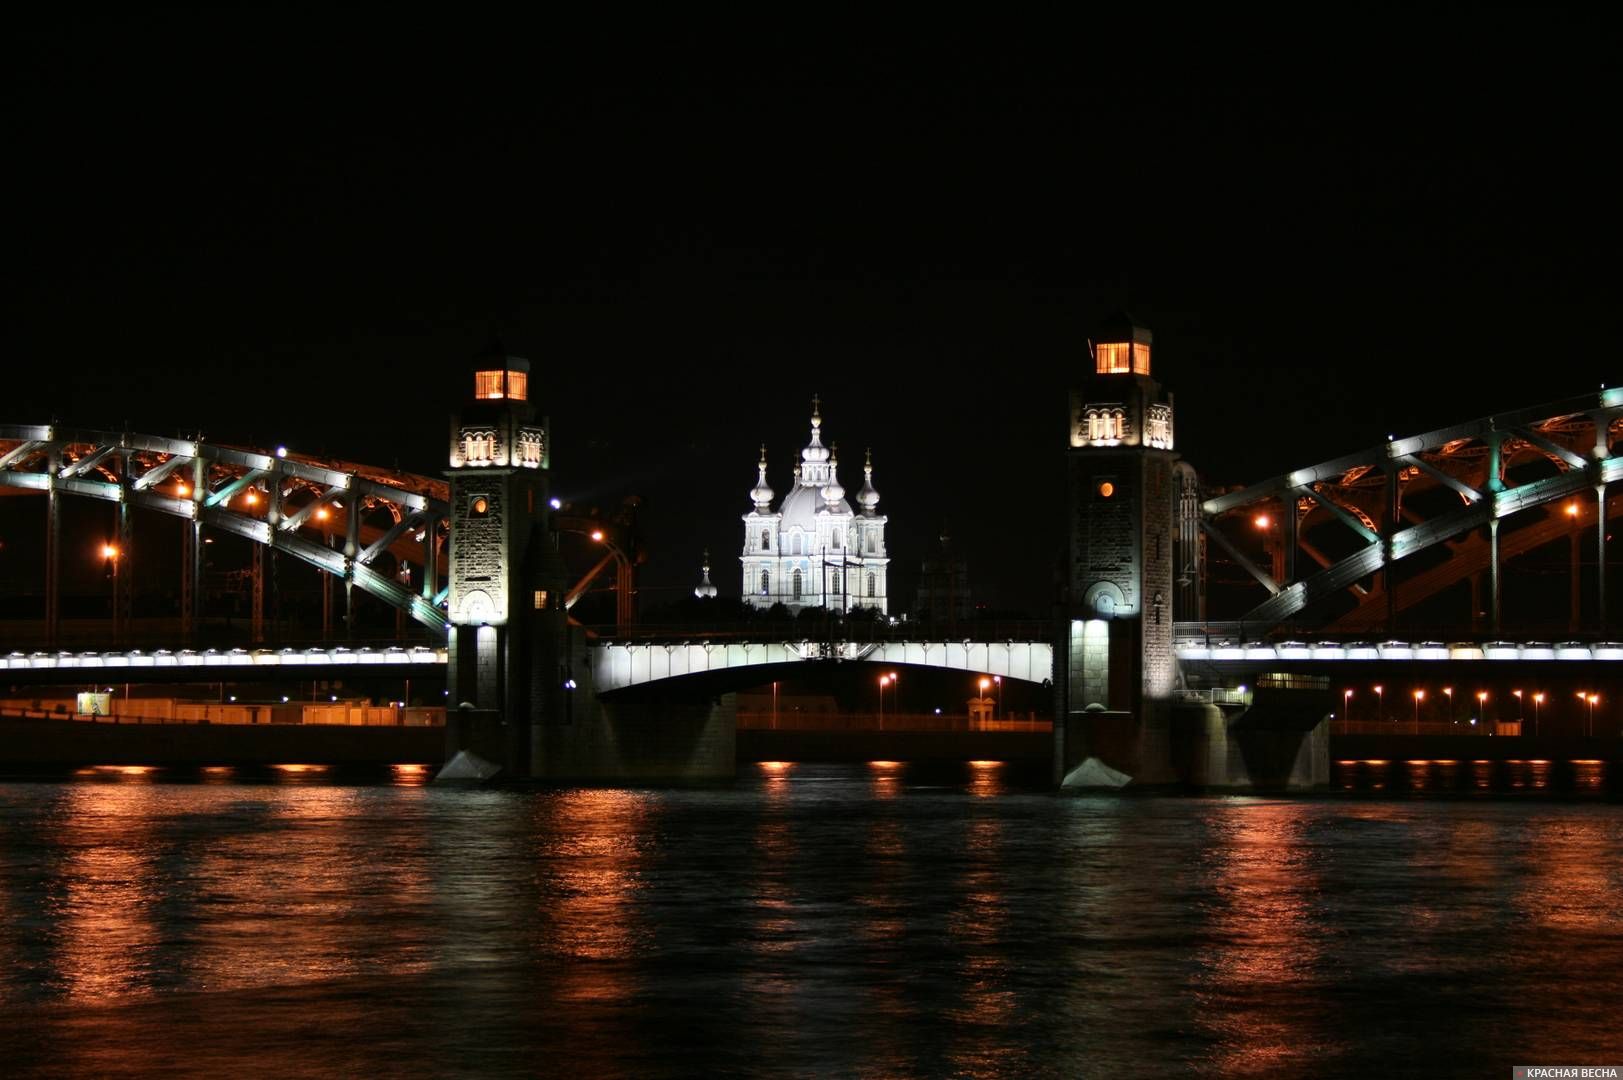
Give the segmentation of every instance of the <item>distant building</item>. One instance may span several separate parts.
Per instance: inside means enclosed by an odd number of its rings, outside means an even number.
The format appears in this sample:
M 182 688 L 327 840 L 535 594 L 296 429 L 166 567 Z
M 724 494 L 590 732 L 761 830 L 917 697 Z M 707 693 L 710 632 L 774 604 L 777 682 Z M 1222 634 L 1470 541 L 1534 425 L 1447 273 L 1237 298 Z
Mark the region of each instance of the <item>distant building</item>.
M 864 463 L 864 485 L 855 498 L 860 509 L 853 510 L 837 477 L 837 453 L 821 444 L 820 402 L 814 396 L 810 443 L 802 450 L 790 491 L 775 510 L 772 505 L 775 493 L 768 484 L 766 450 L 763 444 L 758 465 L 758 482 L 749 494 L 755 508 L 743 517 L 745 531 L 742 555 L 742 598 L 754 607 L 768 608 L 780 602 L 792 610 L 819 606 L 840 610 L 868 607 L 886 613 L 888 557 L 884 534 L 887 518 L 876 511 L 880 496 L 873 486 L 871 454 Z
M 700 599 L 712 599 L 716 597 L 718 591 L 715 585 L 710 581 L 710 558 L 708 549 L 705 549 L 703 558 L 701 583 L 694 590 L 694 596 Z
M 953 545 L 950 537 L 944 527 L 937 547 L 922 563 L 912 617 L 923 622 L 953 622 L 970 620 L 973 611 L 967 563 Z

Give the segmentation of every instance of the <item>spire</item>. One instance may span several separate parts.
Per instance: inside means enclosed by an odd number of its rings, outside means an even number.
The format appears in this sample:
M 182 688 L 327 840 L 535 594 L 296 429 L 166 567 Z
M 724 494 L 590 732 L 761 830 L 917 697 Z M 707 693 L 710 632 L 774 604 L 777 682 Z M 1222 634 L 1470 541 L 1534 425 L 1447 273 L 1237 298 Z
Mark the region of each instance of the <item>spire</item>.
M 758 464 L 758 479 L 757 484 L 750 492 L 757 513 L 770 513 L 770 505 L 775 494 L 769 485 L 766 478 L 767 462 L 766 447 L 763 442 L 760 451 L 760 458 Z
M 717 588 L 710 582 L 710 559 L 707 547 L 703 554 L 702 577 L 701 583 L 694 590 L 694 596 L 701 599 L 714 598 L 717 594 Z
M 822 445 L 820 428 L 822 423 L 820 412 L 820 398 L 815 394 L 812 400 L 811 433 L 810 441 L 800 454 L 805 467 L 802 471 L 802 482 L 808 486 L 821 486 L 828 478 L 827 462 L 830 456 L 829 450 Z
M 873 517 L 880 498 L 879 494 L 873 486 L 872 479 L 873 470 L 871 452 L 869 447 L 865 453 L 864 476 L 864 483 L 856 498 L 864 514 Z
M 820 494 L 831 511 L 836 510 L 846 494 L 837 477 L 837 444 L 835 444 L 829 456 L 827 476 L 827 482 L 822 488 Z

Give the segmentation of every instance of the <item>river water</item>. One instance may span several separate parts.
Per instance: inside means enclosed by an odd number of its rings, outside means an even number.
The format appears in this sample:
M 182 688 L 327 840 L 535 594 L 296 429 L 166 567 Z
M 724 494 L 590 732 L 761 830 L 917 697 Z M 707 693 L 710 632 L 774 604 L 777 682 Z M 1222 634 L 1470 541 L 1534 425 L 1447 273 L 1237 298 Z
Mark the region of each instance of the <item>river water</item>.
M 1181 1068 L 1216 1076 L 1508 1075 L 1512 1063 L 1623 1063 L 1623 807 L 1604 798 L 1393 798 L 1351 794 L 1305 799 L 1064 797 L 1021 785 L 1005 765 L 983 763 L 941 773 L 878 763 L 863 766 L 747 765 L 736 787 L 706 791 L 434 789 L 414 770 L 362 785 L 307 771 L 260 782 L 215 772 L 180 783 L 156 773 L 104 770 L 62 781 L 0 783 L 0 1074 L 561 1075 L 1146 1076 Z

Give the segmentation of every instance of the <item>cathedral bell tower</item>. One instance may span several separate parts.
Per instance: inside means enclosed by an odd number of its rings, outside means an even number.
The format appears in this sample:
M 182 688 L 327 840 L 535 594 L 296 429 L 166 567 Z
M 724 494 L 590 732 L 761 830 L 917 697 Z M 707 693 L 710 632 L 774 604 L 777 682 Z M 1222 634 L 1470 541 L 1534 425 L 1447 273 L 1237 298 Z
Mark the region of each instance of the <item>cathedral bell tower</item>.
M 1084 759 L 1093 758 L 1139 783 L 1157 783 L 1172 779 L 1168 732 L 1176 665 L 1173 653 L 1173 578 L 1176 500 L 1173 399 L 1151 375 L 1152 334 L 1124 312 L 1102 326 L 1070 395 L 1068 446 L 1066 452 L 1068 540 L 1056 654 L 1055 780 L 1060 783 Z
M 451 419 L 449 468 L 451 513 L 448 614 L 451 625 L 447 699 L 453 712 L 464 703 L 514 719 L 514 728 L 528 727 L 530 648 L 534 622 L 547 610 L 558 607 L 559 599 L 542 579 L 547 545 L 549 434 L 545 419 L 538 421 L 529 399 L 530 363 L 495 347 L 476 358 L 472 375 L 472 396 Z

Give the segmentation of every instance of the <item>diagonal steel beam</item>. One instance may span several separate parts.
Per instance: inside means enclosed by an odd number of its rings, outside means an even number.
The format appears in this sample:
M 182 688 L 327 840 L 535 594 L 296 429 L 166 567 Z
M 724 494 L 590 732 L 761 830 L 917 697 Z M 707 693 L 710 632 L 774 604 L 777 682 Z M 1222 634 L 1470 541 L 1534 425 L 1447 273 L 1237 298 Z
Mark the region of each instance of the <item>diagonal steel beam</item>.
M 409 515 L 405 515 L 393 526 L 357 556 L 357 561 L 363 564 L 370 564 L 376 556 L 390 547 L 406 532 L 424 523 L 429 518 L 426 513 L 420 511 Z
M 1417 454 L 1403 456 L 1397 460 L 1401 464 L 1415 467 L 1432 479 L 1457 492 L 1471 502 L 1479 502 L 1485 497 L 1484 493 L 1442 470 Z
M 1200 522 L 1200 527 L 1210 536 L 1239 564 L 1272 594 L 1276 595 L 1281 592 L 1281 586 L 1269 574 L 1258 567 L 1243 553 L 1214 525 L 1203 518 Z
M 279 528 L 285 531 L 292 531 L 302 526 L 316 511 L 344 494 L 346 489 L 338 487 L 330 487 L 295 513 L 284 517 L 279 524 Z
M 15 448 L 11 451 L 0 457 L 0 471 L 10 470 L 14 465 L 23 463 L 30 457 L 42 451 L 47 448 L 48 443 L 43 441 L 30 440 Z
M 192 458 L 177 455 L 169 458 L 165 461 L 149 470 L 133 482 L 132 487 L 136 490 L 144 490 L 160 482 L 181 466 L 191 463 Z
M 1311 487 L 1305 486 L 1295 489 L 1293 493 L 1305 495 L 1332 514 L 1335 518 L 1354 531 L 1368 543 L 1379 543 L 1380 537 L 1371 531 L 1356 517 L 1338 503 Z
M 1564 462 L 1575 469 L 1582 470 L 1587 467 L 1588 461 L 1580 455 L 1527 428 L 1515 428 L 1512 433 L 1518 437 L 1523 439 L 1539 450 Z
M 95 452 L 72 463 L 62 468 L 58 474 L 60 479 L 68 479 L 82 475 L 99 464 L 108 457 L 118 452 L 120 447 L 116 444 L 100 446 Z
M 212 508 L 222 506 L 228 502 L 236 494 L 266 475 L 268 470 L 252 469 L 242 476 L 233 480 L 220 489 L 209 494 L 205 502 L 206 506 Z

